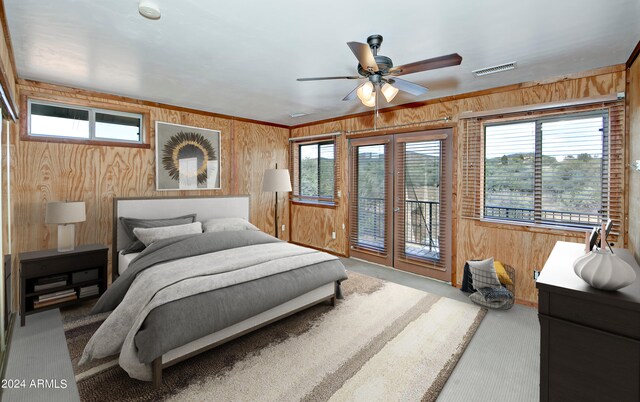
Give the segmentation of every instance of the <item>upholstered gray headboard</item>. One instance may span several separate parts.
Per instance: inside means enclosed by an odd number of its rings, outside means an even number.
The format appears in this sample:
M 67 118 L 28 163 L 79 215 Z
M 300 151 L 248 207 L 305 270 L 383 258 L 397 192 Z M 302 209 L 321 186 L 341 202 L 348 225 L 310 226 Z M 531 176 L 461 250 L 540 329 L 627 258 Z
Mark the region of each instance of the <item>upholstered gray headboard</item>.
M 112 264 L 113 273 L 117 273 L 118 252 L 128 246 L 131 242 L 123 228 L 119 218 L 123 217 L 147 219 L 156 219 L 167 218 L 196 213 L 196 220 L 203 222 L 211 218 L 239 217 L 249 220 L 250 212 L 250 195 L 234 195 L 232 196 L 209 196 L 175 197 L 131 198 L 114 198 Z

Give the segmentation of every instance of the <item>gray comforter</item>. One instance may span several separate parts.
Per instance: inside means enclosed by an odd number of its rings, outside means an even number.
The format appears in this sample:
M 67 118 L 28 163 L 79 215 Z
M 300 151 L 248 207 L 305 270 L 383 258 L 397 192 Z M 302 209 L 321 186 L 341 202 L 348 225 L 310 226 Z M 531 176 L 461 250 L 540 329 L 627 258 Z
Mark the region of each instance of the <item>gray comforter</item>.
M 156 243 L 143 252 L 101 298 L 95 308 L 95 313 L 116 308 L 87 344 L 81 362 L 120 353 L 120 364 L 134 379 L 151 380 L 150 362 L 172 349 L 260 313 L 327 283 L 346 279 L 344 268 L 337 258 L 330 255 L 279 241 L 263 233 L 254 231 L 243 231 L 184 236 Z

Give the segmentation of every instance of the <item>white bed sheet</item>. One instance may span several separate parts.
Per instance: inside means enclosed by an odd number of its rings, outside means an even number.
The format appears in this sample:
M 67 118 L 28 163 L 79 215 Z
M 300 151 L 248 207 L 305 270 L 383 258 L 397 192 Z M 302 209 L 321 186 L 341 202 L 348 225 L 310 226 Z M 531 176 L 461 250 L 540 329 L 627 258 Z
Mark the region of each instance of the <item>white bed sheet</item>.
M 122 275 L 128 267 L 130 262 L 140 253 L 138 253 L 122 254 L 122 250 L 118 254 L 118 275 Z

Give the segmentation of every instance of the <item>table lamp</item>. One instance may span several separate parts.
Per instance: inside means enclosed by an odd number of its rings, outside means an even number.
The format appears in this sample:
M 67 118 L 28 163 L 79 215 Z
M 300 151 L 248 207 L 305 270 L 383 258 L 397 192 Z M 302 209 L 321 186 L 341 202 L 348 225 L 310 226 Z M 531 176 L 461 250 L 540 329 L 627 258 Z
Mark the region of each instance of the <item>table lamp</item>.
M 58 252 L 74 251 L 75 239 L 75 223 L 86 221 L 85 202 L 68 202 L 48 202 L 46 208 L 45 224 L 58 224 Z

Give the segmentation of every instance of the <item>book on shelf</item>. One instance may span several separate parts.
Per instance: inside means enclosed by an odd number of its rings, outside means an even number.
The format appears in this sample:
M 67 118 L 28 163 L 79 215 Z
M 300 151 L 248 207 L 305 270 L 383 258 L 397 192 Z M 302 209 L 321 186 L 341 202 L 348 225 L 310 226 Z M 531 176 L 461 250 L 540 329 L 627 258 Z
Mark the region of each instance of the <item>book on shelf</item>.
M 67 275 L 54 275 L 52 276 L 42 277 L 36 279 L 36 284 L 46 284 L 54 282 L 67 281 L 68 277 Z
M 62 291 L 41 295 L 37 297 L 37 301 L 43 301 L 55 299 L 65 297 L 71 295 L 75 295 L 75 293 L 74 289 L 67 289 Z
M 34 291 L 37 292 L 44 290 L 65 286 L 67 285 L 67 281 L 66 280 L 62 280 L 62 281 L 48 283 L 42 284 L 38 284 L 34 285 Z
M 93 285 L 80 288 L 80 292 L 79 297 L 84 297 L 91 296 L 99 294 L 99 287 L 96 283 L 96 285 Z
M 53 288 L 57 287 L 66 286 L 68 283 L 68 279 L 67 275 L 56 275 L 52 276 L 44 277 L 36 279 L 34 286 L 34 291 L 39 291 Z
M 64 297 L 47 300 L 41 301 L 34 301 L 34 308 L 40 308 L 61 303 L 68 301 L 78 300 L 77 299 L 77 295 L 74 293 Z

